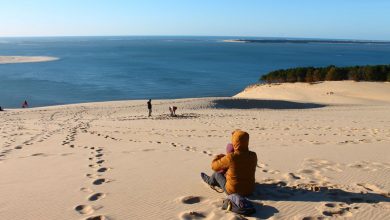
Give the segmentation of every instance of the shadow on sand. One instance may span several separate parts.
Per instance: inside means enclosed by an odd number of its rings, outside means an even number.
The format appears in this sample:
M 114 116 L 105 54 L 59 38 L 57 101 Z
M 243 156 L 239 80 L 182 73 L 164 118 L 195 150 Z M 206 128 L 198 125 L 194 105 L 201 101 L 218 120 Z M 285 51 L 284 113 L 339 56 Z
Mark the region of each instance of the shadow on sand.
M 390 202 L 390 198 L 389 195 L 372 193 L 371 192 L 365 193 L 360 193 L 350 192 L 335 188 L 321 187 L 306 185 L 302 184 L 301 186 L 293 187 L 287 186 L 283 181 L 278 183 L 267 184 L 261 183 L 256 183 L 255 191 L 252 196 L 248 197 L 252 200 L 260 201 L 264 200 L 273 201 L 283 201 L 306 202 L 328 202 L 324 205 L 328 207 L 333 207 L 335 202 L 342 203 L 349 205 L 359 203 L 373 204 L 381 202 Z M 271 217 L 275 214 L 279 212 L 276 208 L 269 206 L 256 205 L 257 212 L 251 217 L 257 217 L 262 219 L 266 219 Z M 332 214 L 325 211 L 322 214 L 328 217 Z
M 199 114 L 191 113 L 187 113 L 183 114 L 178 114 L 174 116 L 172 116 L 169 114 L 162 114 L 157 116 L 152 119 L 156 120 L 167 120 L 184 119 L 190 119 L 199 118 L 200 116 Z
M 311 103 L 303 103 L 287 101 L 275 100 L 267 100 L 247 99 L 243 99 L 233 98 L 231 99 L 217 99 L 212 101 L 213 103 L 215 108 L 220 109 L 306 109 L 321 108 L 326 106 L 326 105 Z

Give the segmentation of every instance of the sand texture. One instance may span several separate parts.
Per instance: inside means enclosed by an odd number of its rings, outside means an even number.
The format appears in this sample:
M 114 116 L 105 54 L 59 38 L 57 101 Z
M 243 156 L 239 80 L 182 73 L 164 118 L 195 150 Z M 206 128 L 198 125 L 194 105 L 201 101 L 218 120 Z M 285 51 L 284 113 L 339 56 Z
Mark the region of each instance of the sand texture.
M 0 64 L 5 64 L 20 63 L 24 63 L 41 62 L 46 62 L 58 60 L 59 59 L 55 57 L 41 56 L 0 56 Z
M 315 83 L 311 84 L 307 83 L 293 83 L 271 84 L 263 84 L 249 87 L 234 97 L 274 100 L 279 100 L 316 103 L 333 104 L 339 105 L 348 104 L 358 104 L 365 105 L 385 103 L 390 103 L 390 82 L 365 82 L 343 81 L 335 81 L 333 82 L 327 81 L 325 82 Z
M 211 174 L 210 163 L 214 155 L 223 153 L 233 129 L 240 128 L 250 133 L 250 149 L 257 153 L 259 160 L 256 175 L 256 191 L 250 198 L 256 205 L 257 213 L 248 219 L 390 219 L 390 105 L 385 101 L 386 94 L 369 98 L 381 86 L 362 84 L 366 89 L 352 96 L 341 95 L 342 87 L 338 91 L 335 85 L 328 85 L 317 97 L 327 97 L 326 92 L 334 91 L 334 97 L 350 101 L 344 104 L 337 100 L 320 99 L 317 105 L 306 99 L 309 95 L 288 94 L 287 101 L 223 98 L 208 98 L 153 101 L 153 118 L 147 118 L 146 101 L 129 101 L 82 104 L 18 110 L 7 110 L 0 113 L 0 219 L 37 219 L 42 220 L 65 219 L 239 219 L 243 217 L 221 210 L 222 200 L 225 196 L 214 191 L 200 180 L 200 172 Z M 177 117 L 168 116 L 169 105 L 178 105 Z M 262 96 L 270 88 L 269 94 L 275 92 L 277 86 L 261 88 Z M 255 96 L 253 90 L 239 95 Z M 275 99 L 284 98 L 276 92 Z M 305 91 L 305 85 L 296 91 Z M 330 102 L 338 105 L 323 104 Z

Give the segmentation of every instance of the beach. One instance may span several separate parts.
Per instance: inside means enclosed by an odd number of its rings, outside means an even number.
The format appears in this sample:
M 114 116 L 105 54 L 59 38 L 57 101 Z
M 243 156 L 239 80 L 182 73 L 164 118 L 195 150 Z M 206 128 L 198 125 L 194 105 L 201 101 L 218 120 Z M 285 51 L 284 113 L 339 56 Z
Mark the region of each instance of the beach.
M 220 209 L 225 195 L 214 191 L 201 180 L 200 172 L 212 173 L 210 165 L 213 156 L 224 152 L 233 130 L 238 128 L 248 132 L 250 136 L 249 149 L 257 153 L 256 190 L 250 198 L 255 204 L 257 213 L 246 219 L 387 219 L 390 215 L 390 97 L 390 83 L 356 82 L 345 81 L 310 84 L 299 83 L 289 84 L 264 84 L 250 87 L 233 97 L 153 100 L 153 115 L 149 119 L 146 104 L 147 100 L 102 102 L 22 109 L 10 109 L 0 113 L 0 219 L 111 219 L 244 219 L 240 216 Z M 178 106 L 177 117 L 169 116 L 168 106 Z
M 41 56 L 0 56 L 0 64 L 7 64 L 24 63 L 28 63 L 45 62 L 54 61 L 60 59 L 55 57 Z

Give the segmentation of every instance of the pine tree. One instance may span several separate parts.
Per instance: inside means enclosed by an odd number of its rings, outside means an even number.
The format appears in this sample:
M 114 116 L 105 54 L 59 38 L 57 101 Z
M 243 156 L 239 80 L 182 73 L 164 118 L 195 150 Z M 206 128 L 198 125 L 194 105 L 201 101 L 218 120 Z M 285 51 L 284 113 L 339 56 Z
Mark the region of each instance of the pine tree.
M 338 80 L 337 79 L 337 74 L 336 69 L 333 65 L 332 68 L 331 66 L 327 72 L 325 79 L 325 80 L 330 81 Z

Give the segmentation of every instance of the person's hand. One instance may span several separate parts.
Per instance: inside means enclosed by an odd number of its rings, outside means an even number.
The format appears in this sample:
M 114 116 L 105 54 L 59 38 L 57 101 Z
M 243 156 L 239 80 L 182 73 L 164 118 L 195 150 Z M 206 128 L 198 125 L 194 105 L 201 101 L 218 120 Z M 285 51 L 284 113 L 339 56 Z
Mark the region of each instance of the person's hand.
M 217 160 L 225 156 L 225 154 L 218 154 L 220 155 L 216 155 L 214 159 L 215 160 Z

